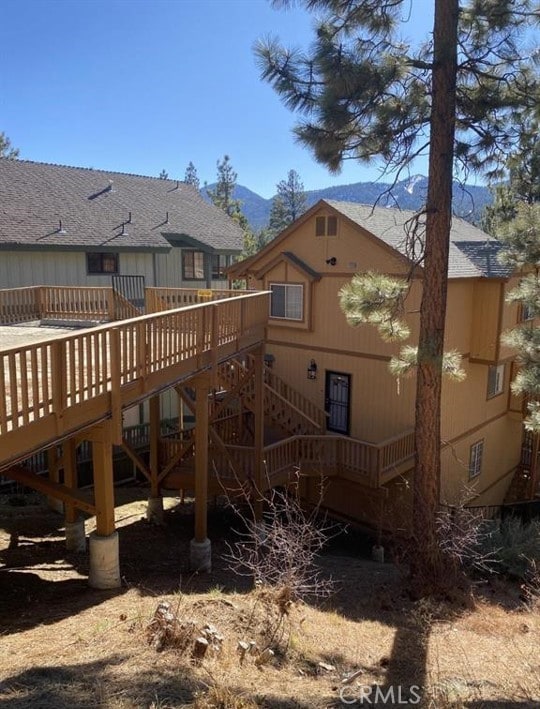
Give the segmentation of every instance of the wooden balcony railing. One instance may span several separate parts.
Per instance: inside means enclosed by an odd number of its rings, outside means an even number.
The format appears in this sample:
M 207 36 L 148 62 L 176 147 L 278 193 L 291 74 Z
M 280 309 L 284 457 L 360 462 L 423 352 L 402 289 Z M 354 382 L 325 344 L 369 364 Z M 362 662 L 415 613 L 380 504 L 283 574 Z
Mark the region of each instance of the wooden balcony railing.
M 25 452 L 29 453 L 69 432 L 110 416 L 119 418 L 121 409 L 142 400 L 151 393 L 167 387 L 245 348 L 263 341 L 268 314 L 268 293 L 252 292 L 250 294 L 99 326 L 61 338 L 0 351 L 0 465 Z
M 401 464 L 412 461 L 413 453 L 404 458 L 405 443 L 401 447 L 396 445 L 398 438 L 408 441 L 411 434 L 407 433 L 390 441 L 374 444 L 341 436 L 325 435 L 293 436 L 264 447 L 264 487 L 272 486 L 286 474 L 292 473 L 296 470 L 313 475 L 344 477 L 370 488 L 377 488 L 394 477 Z M 209 468 L 212 474 L 217 474 L 225 480 L 237 478 L 241 484 L 252 476 L 255 451 L 253 447 L 233 444 L 226 444 L 225 449 L 211 445 L 209 452 Z M 193 448 L 185 446 L 185 441 L 173 438 L 160 440 L 165 459 L 169 460 L 183 448 L 184 458 L 193 458 Z M 182 457 L 178 457 L 176 465 L 181 465 Z
M 89 322 L 105 322 L 137 317 L 140 313 L 130 302 L 110 287 L 52 286 L 35 286 L 31 287 L 0 290 L 0 325 L 42 320 Z M 155 313 L 187 306 L 227 299 L 253 293 L 253 291 L 227 290 L 210 290 L 175 288 L 146 288 L 146 313 Z
M 9 324 L 33 321 L 40 319 L 40 287 L 26 287 L 4 290 L 0 290 L 0 324 Z
M 244 290 L 204 289 L 170 288 L 150 287 L 146 289 L 146 308 L 147 312 L 160 312 L 164 311 L 201 303 L 235 297 L 253 292 Z

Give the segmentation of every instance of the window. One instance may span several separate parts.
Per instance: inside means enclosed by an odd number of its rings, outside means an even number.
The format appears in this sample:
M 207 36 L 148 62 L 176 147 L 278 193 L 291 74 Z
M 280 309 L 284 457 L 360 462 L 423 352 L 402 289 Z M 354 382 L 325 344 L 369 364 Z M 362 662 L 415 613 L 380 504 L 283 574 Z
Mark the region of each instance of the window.
M 87 270 L 88 274 L 115 274 L 119 272 L 119 259 L 117 253 L 96 252 L 96 253 L 86 253 L 87 263 Z
M 204 252 L 200 251 L 191 251 L 187 250 L 182 252 L 182 257 L 183 279 L 186 280 L 205 280 L 204 265 Z
M 505 369 L 505 364 L 489 366 L 488 371 L 488 386 L 487 397 L 490 398 L 502 393 L 504 389 Z
M 337 216 L 320 216 L 316 217 L 315 224 L 315 236 L 337 236 Z
M 289 319 L 292 320 L 303 320 L 303 285 L 277 284 L 270 284 L 270 289 L 272 293 L 270 308 L 270 317 Z
M 529 320 L 534 319 L 535 315 L 532 306 L 528 303 L 521 303 L 519 310 L 519 321 L 523 322 Z
M 470 451 L 469 468 L 469 479 L 476 477 L 481 473 L 483 457 L 484 444 L 484 440 L 480 440 L 471 445 Z
M 226 278 L 225 270 L 228 265 L 230 265 L 230 256 L 223 254 L 212 254 L 212 280 L 225 280 Z

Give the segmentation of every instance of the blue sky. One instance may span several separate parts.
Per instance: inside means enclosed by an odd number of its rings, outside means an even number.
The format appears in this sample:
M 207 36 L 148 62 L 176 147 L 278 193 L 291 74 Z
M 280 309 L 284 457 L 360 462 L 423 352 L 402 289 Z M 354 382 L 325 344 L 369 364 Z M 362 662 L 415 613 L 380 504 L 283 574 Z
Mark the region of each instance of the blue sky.
M 268 84 L 261 82 L 253 51 L 256 39 L 275 34 L 287 45 L 306 46 L 311 42 L 313 17 L 301 9 L 275 11 L 266 0 L 3 0 L 0 60 L 0 128 L 27 159 L 157 176 L 164 167 L 172 178 L 183 178 L 187 162 L 194 161 L 202 182 L 215 180 L 217 159 L 229 153 L 240 183 L 268 198 L 275 192 L 275 185 L 292 167 L 298 171 L 307 189 L 377 178 L 378 169 L 348 162 L 340 175 L 333 175 L 314 161 L 308 150 L 295 143 L 291 130 L 296 120 Z M 407 27 L 412 35 L 430 31 L 432 0 L 411 0 L 416 14 Z

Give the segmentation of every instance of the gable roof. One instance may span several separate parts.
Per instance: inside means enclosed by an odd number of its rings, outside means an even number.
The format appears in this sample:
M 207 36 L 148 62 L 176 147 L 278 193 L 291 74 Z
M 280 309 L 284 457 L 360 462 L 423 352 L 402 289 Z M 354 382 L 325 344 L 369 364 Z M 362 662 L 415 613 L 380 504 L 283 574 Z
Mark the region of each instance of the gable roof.
M 412 211 L 366 205 L 357 203 L 331 200 L 320 200 L 297 220 L 273 240 L 260 252 L 242 262 L 231 267 L 230 272 L 233 278 L 244 273 L 266 252 L 288 237 L 299 224 L 307 220 L 322 208 L 326 208 L 339 214 L 371 234 L 387 246 L 406 258 L 406 240 L 407 228 L 416 213 Z M 500 249 L 500 244 L 484 232 L 463 219 L 454 217 L 452 221 L 448 274 L 448 278 L 476 278 L 480 277 L 505 278 L 511 274 L 511 269 L 498 263 L 496 255 Z
M 243 231 L 223 211 L 204 201 L 195 187 L 177 181 L 106 171 L 0 158 L 0 248 L 124 250 L 170 250 L 172 240 L 211 250 L 240 252 L 243 244 Z
M 260 278 L 270 270 L 278 263 L 286 261 L 305 274 L 310 281 L 320 280 L 321 274 L 313 269 L 301 259 L 291 252 L 282 252 L 273 259 L 262 267 L 262 269 L 256 273 L 256 277 Z
M 453 216 L 450 238 L 448 278 L 479 277 L 508 277 L 512 270 L 497 263 L 496 255 L 501 245 L 480 229 L 466 221 Z M 329 200 L 325 200 L 328 205 L 371 233 L 406 257 L 406 230 L 416 213 L 409 210 L 402 210 Z

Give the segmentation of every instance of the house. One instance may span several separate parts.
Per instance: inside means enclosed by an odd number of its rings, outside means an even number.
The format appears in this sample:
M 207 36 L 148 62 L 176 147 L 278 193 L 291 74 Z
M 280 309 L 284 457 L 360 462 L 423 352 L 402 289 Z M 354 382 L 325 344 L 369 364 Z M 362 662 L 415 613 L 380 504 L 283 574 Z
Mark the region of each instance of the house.
M 118 297 L 136 307 L 125 308 L 124 317 L 136 316 L 138 308 L 142 313 L 147 287 L 204 289 L 226 287 L 225 268 L 240 254 L 243 246 L 243 231 L 223 211 L 206 202 L 195 187 L 178 181 L 91 169 L 0 158 L 0 289 L 36 286 L 114 287 Z M 178 415 L 176 396 L 169 395 L 162 400 L 163 418 L 170 418 Z M 126 423 L 134 425 L 148 420 L 148 412 L 138 407 L 125 414 Z
M 107 171 L 0 158 L 0 289 L 35 285 L 84 286 L 111 286 L 111 276 L 136 276 L 147 286 L 206 288 L 225 284 L 224 270 L 242 250 L 243 236 L 241 229 L 220 210 L 204 201 L 195 187 L 181 182 Z
M 266 362 L 278 376 L 293 385 L 327 414 L 326 431 L 391 449 L 397 463 L 384 474 L 389 499 L 406 500 L 409 491 L 414 452 L 411 431 L 414 425 L 415 376 L 397 379 L 389 372 L 388 363 L 402 345 L 383 341 L 373 326 L 350 327 L 339 307 L 338 291 L 355 273 L 374 271 L 402 277 L 412 276 L 404 313 L 411 330 L 410 345 L 417 341 L 423 270 L 406 256 L 406 230 L 414 213 L 322 199 L 257 254 L 229 268 L 230 279 L 246 279 L 249 288 L 272 291 L 266 346 Z M 522 402 L 512 395 L 510 385 L 514 368 L 513 353 L 501 343 L 501 334 L 528 316 L 514 304 L 507 304 L 504 297 L 517 280 L 497 260 L 499 245 L 479 229 L 461 219 L 453 219 L 451 236 L 445 350 L 458 350 L 467 376 L 464 382 L 444 381 L 442 400 L 442 468 L 440 502 L 453 504 L 464 498 L 474 506 L 501 505 L 520 466 L 523 434 Z M 345 515 L 358 517 L 361 501 L 344 481 L 330 489 L 329 506 Z M 400 446 L 404 455 L 395 457 Z

